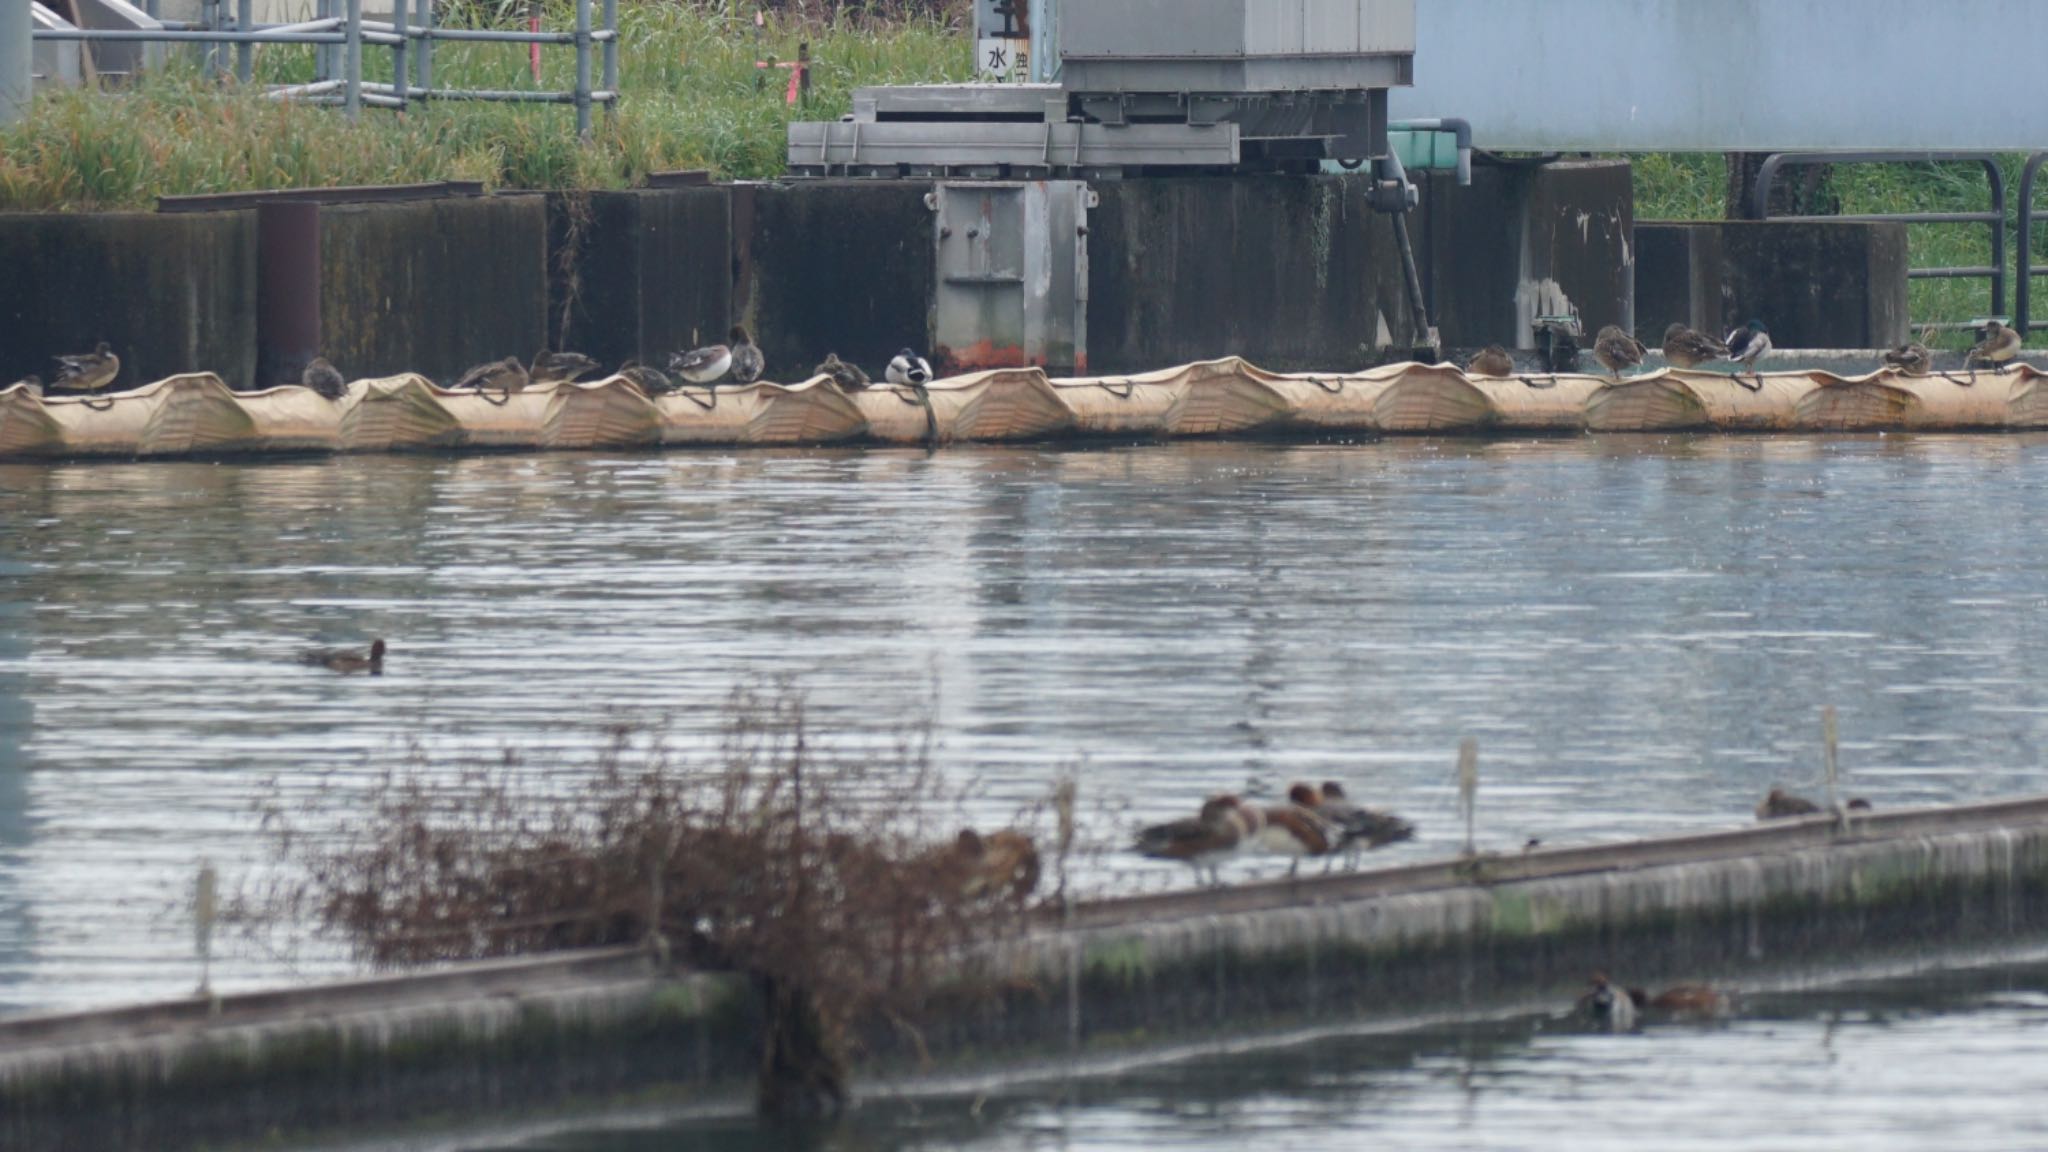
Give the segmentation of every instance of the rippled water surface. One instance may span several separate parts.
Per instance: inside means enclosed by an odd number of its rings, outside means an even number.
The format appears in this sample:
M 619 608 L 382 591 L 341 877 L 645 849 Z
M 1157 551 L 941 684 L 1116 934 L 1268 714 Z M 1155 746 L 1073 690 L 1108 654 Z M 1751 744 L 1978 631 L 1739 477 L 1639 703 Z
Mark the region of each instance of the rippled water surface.
M 180 903 L 202 856 L 242 875 L 261 847 L 252 806 L 265 785 L 357 787 L 414 738 L 440 753 L 554 747 L 572 772 L 610 719 L 660 720 L 681 744 L 709 739 L 730 686 L 753 677 L 796 673 L 828 730 L 883 734 L 936 698 L 940 765 L 979 789 L 973 818 L 995 820 L 1040 797 L 1062 766 L 1080 764 L 1087 798 L 1128 805 L 1125 821 L 1178 815 L 1207 790 L 1329 776 L 1418 820 L 1425 838 L 1395 856 L 1450 849 L 1455 745 L 1468 732 L 1482 744 L 1481 838 L 1497 846 L 1610 838 L 1737 823 L 1773 781 L 1807 783 L 1818 773 L 1818 708 L 1838 704 L 1852 787 L 1884 806 L 2044 791 L 2048 696 L 2036 657 L 2048 628 L 2047 442 L 2033 438 L 1894 438 L 1632 439 L 1295 446 L 1244 444 L 710 454 L 330 458 L 301 461 L 0 466 L 0 1011 L 99 1004 L 188 991 L 197 975 Z M 335 972 L 346 965 L 332 950 L 242 948 L 218 973 L 227 988 Z M 393 646 L 386 676 L 345 678 L 293 664 L 296 648 L 379 636 Z M 1094 882 L 1130 886 L 1182 881 L 1177 869 L 1120 859 Z

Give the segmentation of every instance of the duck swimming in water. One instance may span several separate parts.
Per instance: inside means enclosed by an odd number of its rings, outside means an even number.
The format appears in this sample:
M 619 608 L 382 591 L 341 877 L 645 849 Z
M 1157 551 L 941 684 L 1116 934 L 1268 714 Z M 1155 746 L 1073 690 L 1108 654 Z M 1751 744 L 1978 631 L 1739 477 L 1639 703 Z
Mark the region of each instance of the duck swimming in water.
M 1203 805 L 1198 816 L 1143 828 L 1136 836 L 1132 849 L 1149 858 L 1178 860 L 1188 864 L 1194 870 L 1198 883 L 1206 873 L 1212 884 L 1220 885 L 1219 865 L 1237 854 L 1261 827 L 1260 814 L 1235 795 L 1223 794 L 1212 798 Z
M 1645 354 L 1645 347 L 1631 335 L 1615 325 L 1607 325 L 1600 330 L 1594 343 L 1594 354 L 1597 361 L 1609 370 L 1612 377 L 1618 382 L 1622 369 L 1640 366 Z
M 725 345 L 712 345 L 670 355 L 668 368 L 688 383 L 702 385 L 714 384 L 726 376 L 733 365 L 732 349 Z
M 857 366 L 843 361 L 834 353 L 828 353 L 828 357 L 815 368 L 813 375 L 829 377 L 842 391 L 849 392 L 864 390 L 870 387 L 871 381 L 864 371 Z
M 2025 341 L 2018 331 L 1995 319 L 1987 322 L 1982 340 L 1970 349 L 1965 359 L 1966 365 L 1972 365 L 1980 361 L 1992 364 L 1996 373 L 2003 374 L 2006 370 L 2005 365 L 2019 354 Z
M 330 400 L 341 400 L 346 390 L 345 380 L 336 368 L 323 357 L 314 357 L 301 372 L 300 385 Z
M 892 385 L 921 387 L 930 382 L 933 377 L 932 370 L 928 362 L 906 346 L 890 361 L 885 373 L 886 380 Z
M 598 362 L 587 355 L 571 351 L 557 352 L 544 350 L 535 355 L 528 373 L 528 381 L 533 384 L 572 382 L 599 367 Z
M 1467 374 L 1491 377 L 1507 377 L 1515 374 L 1515 366 L 1510 354 L 1502 347 L 1496 344 L 1486 347 L 1472 357 L 1466 367 Z
M 1888 350 L 1883 355 L 1883 361 L 1886 366 L 1910 376 L 1924 376 L 1930 373 L 1932 362 L 1932 354 L 1928 348 L 1917 342 L 1910 342 Z
M 760 348 L 754 343 L 745 325 L 735 324 L 729 332 L 731 359 L 730 377 L 734 382 L 744 384 L 760 380 L 765 367 L 765 358 Z
M 366 671 L 372 675 L 381 675 L 386 651 L 385 641 L 380 638 L 373 640 L 368 650 L 329 648 L 308 650 L 301 653 L 299 659 L 301 663 L 311 666 L 322 667 L 341 674 L 352 674 Z
M 1666 328 L 1661 348 L 1668 364 L 1675 368 L 1690 369 L 1702 363 L 1726 358 L 1729 352 L 1726 345 L 1681 323 L 1672 323 Z
M 1760 391 L 1763 385 L 1760 375 L 1756 374 L 1755 365 L 1757 360 L 1771 349 L 1772 343 L 1768 329 L 1760 320 L 1751 319 L 1746 326 L 1733 330 L 1723 342 L 1728 350 L 1728 358 L 1742 364 L 1755 378 L 1755 384 L 1742 381 L 1739 373 L 1734 379 L 1752 391 Z
M 48 386 L 51 391 L 92 393 L 102 391 L 114 381 L 120 371 L 121 361 L 112 351 L 108 343 L 102 340 L 91 353 L 55 357 L 59 367 L 58 373 Z
M 472 367 L 451 386 L 451 390 L 469 389 L 508 392 L 520 392 L 528 386 L 529 378 L 526 368 L 515 356 Z

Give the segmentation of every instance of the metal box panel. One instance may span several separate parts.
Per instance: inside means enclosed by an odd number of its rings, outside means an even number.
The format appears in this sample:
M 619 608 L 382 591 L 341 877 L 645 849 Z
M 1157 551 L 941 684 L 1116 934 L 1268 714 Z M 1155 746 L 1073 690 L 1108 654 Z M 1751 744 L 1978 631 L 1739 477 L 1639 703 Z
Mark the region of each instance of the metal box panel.
M 1410 54 L 1415 50 L 1415 0 L 1092 0 L 1063 9 L 1058 35 L 1062 60 L 1208 58 L 1350 54 Z
M 933 322 L 934 355 L 941 370 L 948 373 L 988 368 L 1034 365 L 1059 369 L 1085 369 L 1087 280 L 1086 220 L 1093 193 L 1080 181 L 979 182 L 937 183 L 930 200 L 935 214 L 934 250 L 937 274 Z

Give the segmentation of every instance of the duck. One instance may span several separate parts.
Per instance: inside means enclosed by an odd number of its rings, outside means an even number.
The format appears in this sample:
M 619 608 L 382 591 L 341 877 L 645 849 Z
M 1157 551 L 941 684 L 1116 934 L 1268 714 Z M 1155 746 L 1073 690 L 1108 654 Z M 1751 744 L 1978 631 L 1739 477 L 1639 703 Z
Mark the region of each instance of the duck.
M 959 833 L 952 850 L 954 865 L 959 870 L 961 895 L 969 899 L 992 897 L 1023 904 L 1037 888 L 1041 877 L 1041 862 L 1034 840 L 1028 834 L 1013 828 L 1005 828 L 983 835 L 968 827 Z
M 1595 358 L 1618 382 L 1622 369 L 1640 366 L 1645 354 L 1645 347 L 1631 335 L 1615 325 L 1606 325 L 1597 334 L 1594 346 Z
M 1591 974 L 1588 991 L 1576 1001 L 1575 1013 L 1582 1019 L 1603 1031 L 1622 1033 L 1634 1030 L 1637 1017 L 1637 1005 L 1634 997 L 1629 991 L 1612 986 L 1605 972 L 1597 971 Z
M 1817 814 L 1821 811 L 1820 806 L 1809 800 L 1774 787 L 1755 810 L 1756 820 L 1763 821 Z
M 1965 359 L 1966 366 L 1980 361 L 1992 363 L 1995 372 L 2002 374 L 2006 371 L 2005 365 L 2019 354 L 2025 341 L 2018 331 L 1995 319 L 1987 322 L 1983 331 L 1983 339 L 1970 349 Z
M 1515 374 L 1515 366 L 1510 354 L 1501 346 L 1494 344 L 1486 347 L 1472 357 L 1467 363 L 1466 370 L 1468 374 L 1492 377 L 1507 377 Z
M 28 374 L 10 385 L 8 389 L 18 388 L 26 390 L 30 395 L 40 398 L 44 392 L 44 383 L 39 374 Z
M 1256 841 L 1265 852 L 1290 857 L 1289 877 L 1296 876 L 1302 858 L 1327 857 L 1338 851 L 1343 834 L 1339 828 L 1316 811 L 1319 798 L 1314 789 L 1304 784 L 1295 784 L 1289 788 L 1287 803 L 1268 807 L 1261 812 L 1262 822 Z
M 733 365 L 732 349 L 723 344 L 702 347 L 686 352 L 673 353 L 670 357 L 667 368 L 689 384 L 706 385 L 714 384 L 726 376 Z
M 1149 858 L 1178 860 L 1188 864 L 1194 871 L 1199 883 L 1206 872 L 1211 884 L 1220 886 L 1220 865 L 1237 854 L 1261 827 L 1260 813 L 1235 795 L 1226 793 L 1212 797 L 1204 803 L 1197 816 L 1148 827 L 1138 831 L 1132 849 Z
M 828 353 L 828 357 L 815 368 L 813 375 L 829 377 L 842 391 L 849 392 L 864 390 L 870 387 L 871 381 L 864 371 L 857 366 L 843 361 L 834 353 Z
M 890 362 L 885 373 L 886 380 L 892 385 L 920 387 L 929 383 L 933 377 L 929 363 L 910 348 L 905 346 Z
M 673 381 L 665 374 L 655 368 L 630 360 L 620 366 L 617 375 L 633 384 L 649 396 L 659 395 L 673 390 L 675 386 Z
M 1392 813 L 1350 803 L 1340 782 L 1324 781 L 1316 795 L 1314 808 L 1318 814 L 1335 825 L 1343 833 L 1339 848 L 1354 858 L 1359 853 L 1415 838 L 1415 829 L 1412 823 Z
M 301 370 L 300 385 L 330 400 L 341 400 L 346 390 L 346 383 L 340 372 L 324 357 L 315 357 Z
M 77 392 L 99 392 L 108 387 L 118 375 L 122 363 L 106 341 L 99 341 L 92 353 L 59 356 L 55 358 L 59 366 L 58 374 L 48 385 L 52 391 Z
M 529 382 L 533 384 L 552 383 L 568 383 L 599 368 L 598 362 L 589 356 L 573 351 L 552 352 L 544 349 L 535 355 L 528 373 Z
M 1930 373 L 1932 362 L 1932 354 L 1926 346 L 1917 342 L 1910 342 L 1893 348 L 1883 353 L 1883 361 L 1886 366 L 1910 376 L 1924 376 Z
M 734 324 L 729 333 L 731 359 L 730 374 L 733 382 L 744 384 L 760 380 L 765 366 L 764 354 L 754 343 L 744 324 Z
M 467 371 L 451 386 L 451 390 L 471 389 L 510 392 L 522 391 L 530 383 L 526 367 L 515 357 L 506 358 L 475 366 Z
M 381 675 L 387 645 L 381 637 L 373 640 L 367 651 L 359 649 L 324 648 L 306 650 L 300 654 L 299 662 L 307 665 L 326 668 L 337 673 L 348 674 L 365 671 L 374 676 Z
M 1735 380 L 1752 391 L 1760 391 L 1763 385 L 1760 375 L 1756 374 L 1755 365 L 1757 360 L 1772 348 L 1772 343 L 1769 331 L 1762 321 L 1752 318 L 1745 326 L 1732 330 L 1722 343 L 1728 348 L 1728 358 L 1741 363 L 1755 378 L 1754 384 L 1741 380 L 1739 373 Z
M 1661 348 L 1668 364 L 1675 368 L 1690 369 L 1702 363 L 1726 358 L 1729 352 L 1726 345 L 1681 323 L 1673 322 L 1665 331 Z
M 1683 983 L 1672 986 L 1653 996 L 1640 989 L 1628 989 L 1632 1006 L 1640 1013 L 1659 1016 L 1668 1019 L 1713 1019 L 1731 1014 L 1736 1001 L 1732 994 L 1701 983 Z

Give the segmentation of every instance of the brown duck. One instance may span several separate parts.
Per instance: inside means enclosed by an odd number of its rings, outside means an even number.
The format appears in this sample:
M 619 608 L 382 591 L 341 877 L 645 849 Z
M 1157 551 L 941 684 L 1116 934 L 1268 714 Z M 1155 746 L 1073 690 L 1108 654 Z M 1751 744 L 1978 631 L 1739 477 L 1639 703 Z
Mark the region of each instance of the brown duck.
M 325 358 L 316 357 L 306 365 L 301 374 L 300 385 L 330 400 L 342 400 L 346 390 L 346 383 L 340 372 Z
M 850 392 L 864 390 L 870 387 L 871 381 L 865 372 L 857 366 L 843 361 L 834 353 L 828 353 L 828 357 L 815 368 L 813 376 L 827 376 L 843 391 Z
M 556 352 L 544 350 L 535 355 L 528 373 L 528 381 L 533 384 L 571 382 L 599 368 L 598 362 L 589 356 L 577 352 L 567 351 Z
M 1691 369 L 1702 363 L 1726 358 L 1729 352 L 1726 345 L 1681 323 L 1672 323 L 1665 330 L 1661 349 L 1669 365 L 1676 368 Z
M 1644 345 L 1614 324 L 1602 328 L 1597 335 L 1593 351 L 1596 359 L 1618 382 L 1622 369 L 1640 366 L 1645 354 Z
M 367 650 L 332 648 L 312 649 L 300 653 L 299 662 L 310 666 L 323 667 L 340 674 L 352 674 L 366 671 L 371 675 L 381 675 L 387 645 L 381 637 L 373 641 Z
M 1496 344 L 1487 346 L 1471 358 L 1466 367 L 1468 374 L 1490 377 L 1507 377 L 1515 374 L 1515 366 L 1510 354 L 1502 347 Z
M 1928 348 L 1917 342 L 1910 342 L 1888 350 L 1882 356 L 1886 366 L 1910 376 L 1924 376 L 1930 373 L 1933 356 Z
M 2024 340 L 2016 329 L 2010 328 L 1997 320 L 1991 320 L 1985 326 L 1983 339 L 1970 350 L 1966 357 L 1966 365 L 1981 362 L 1991 363 L 1996 371 L 2002 374 L 2005 370 L 2005 364 L 2017 357 L 2023 346 Z
M 620 367 L 618 375 L 637 386 L 649 396 L 662 395 L 675 389 L 675 383 L 665 374 L 650 366 L 643 365 L 635 361 L 628 361 Z
M 114 381 L 120 371 L 121 361 L 106 341 L 100 341 L 92 353 L 56 357 L 60 371 L 48 386 L 51 391 L 90 393 L 102 391 Z
M 516 357 L 508 357 L 500 360 L 478 365 L 468 370 L 452 385 L 452 389 L 470 389 L 509 392 L 521 391 L 528 385 L 529 378 L 526 368 Z
M 1816 814 L 1821 811 L 1820 807 L 1808 799 L 1774 788 L 1758 806 L 1755 813 L 1758 821 L 1788 818 Z

